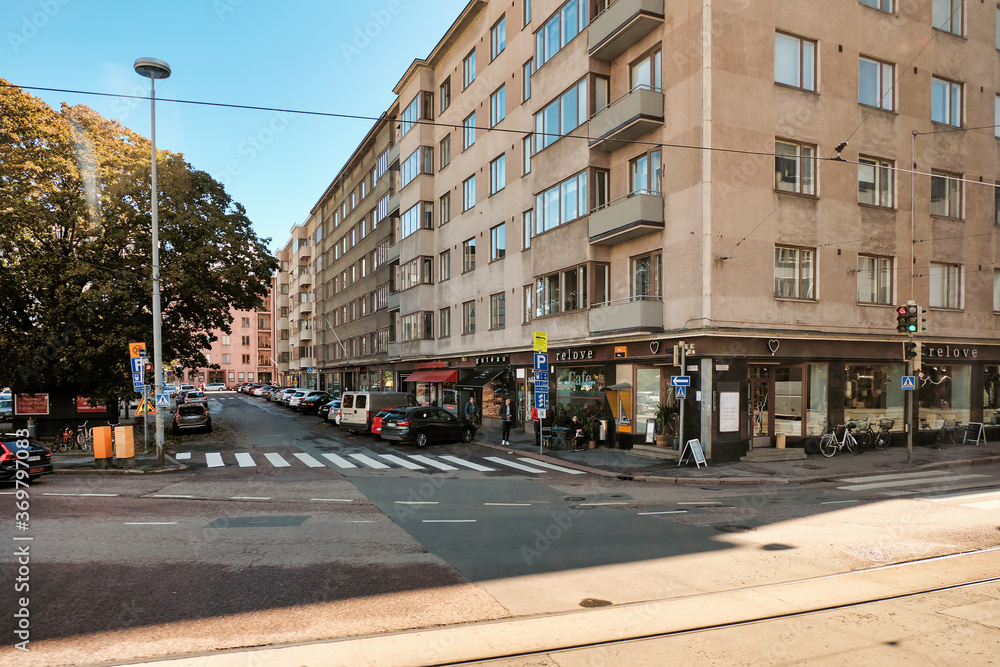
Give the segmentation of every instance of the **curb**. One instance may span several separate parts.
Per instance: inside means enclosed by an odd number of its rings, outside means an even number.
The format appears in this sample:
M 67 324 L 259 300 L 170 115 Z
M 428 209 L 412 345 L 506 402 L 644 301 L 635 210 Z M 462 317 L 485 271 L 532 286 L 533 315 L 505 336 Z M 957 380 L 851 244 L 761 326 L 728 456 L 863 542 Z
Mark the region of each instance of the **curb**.
M 126 468 L 117 468 L 113 467 L 105 468 L 85 468 L 72 466 L 64 468 L 53 469 L 53 474 L 73 474 L 80 473 L 84 474 L 97 473 L 126 474 L 158 474 L 178 472 L 189 469 L 189 465 L 185 464 L 180 464 L 176 459 L 166 454 L 165 457 L 172 466 L 164 468 L 148 470 L 144 470 L 139 467 L 134 465 Z

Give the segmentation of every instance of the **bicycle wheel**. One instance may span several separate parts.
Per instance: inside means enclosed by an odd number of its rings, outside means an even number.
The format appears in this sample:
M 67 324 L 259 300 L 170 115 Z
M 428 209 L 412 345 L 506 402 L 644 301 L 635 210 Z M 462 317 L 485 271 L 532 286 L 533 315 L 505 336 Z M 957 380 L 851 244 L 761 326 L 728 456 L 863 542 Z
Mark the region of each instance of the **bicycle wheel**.
M 846 433 L 845 443 L 846 447 L 852 454 L 857 455 L 860 453 L 858 442 L 855 438 L 851 433 Z
M 67 452 L 68 440 L 64 435 L 60 435 L 56 440 L 53 446 L 53 450 L 57 453 L 62 453 Z
M 825 434 L 821 437 L 819 445 L 821 454 L 828 458 L 833 457 L 837 450 L 837 442 L 835 438 L 832 434 Z
M 874 433 L 870 430 L 865 430 L 859 434 L 857 439 L 858 453 L 862 453 L 870 447 L 874 438 Z
M 82 442 L 79 443 L 81 451 L 85 453 L 90 453 L 92 446 L 92 440 L 89 438 L 84 438 Z
M 874 442 L 876 449 L 883 450 L 887 448 L 889 444 L 890 436 L 889 432 L 885 431 L 880 431 L 877 435 Z

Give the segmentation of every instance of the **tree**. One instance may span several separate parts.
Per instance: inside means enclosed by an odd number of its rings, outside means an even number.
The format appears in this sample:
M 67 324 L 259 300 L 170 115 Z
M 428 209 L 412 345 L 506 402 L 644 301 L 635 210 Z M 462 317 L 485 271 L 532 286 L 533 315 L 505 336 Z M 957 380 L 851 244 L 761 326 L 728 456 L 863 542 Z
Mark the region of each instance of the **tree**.
M 0 351 L 0 386 L 13 386 L 17 391 L 66 390 L 109 402 L 131 394 L 127 344 L 136 341 L 152 342 L 151 283 L 150 144 L 146 139 L 83 105 L 62 107 L 59 113 L 0 78 Z M 241 205 L 233 201 L 219 182 L 188 164 L 181 154 L 157 151 L 163 358 L 191 368 L 208 365 L 202 351 L 212 343 L 215 328 L 230 333 L 231 310 L 260 308 L 278 263 L 255 232 Z

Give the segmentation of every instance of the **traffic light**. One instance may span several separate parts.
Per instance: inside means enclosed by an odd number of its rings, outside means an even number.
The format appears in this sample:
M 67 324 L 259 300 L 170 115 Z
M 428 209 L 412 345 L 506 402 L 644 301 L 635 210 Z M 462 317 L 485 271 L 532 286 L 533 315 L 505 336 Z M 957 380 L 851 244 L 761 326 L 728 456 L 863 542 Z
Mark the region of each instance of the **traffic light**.
M 896 308 L 897 317 L 897 332 L 909 334 L 916 333 L 920 330 L 920 307 L 914 304 L 900 305 Z
M 153 365 L 150 363 L 146 363 L 145 367 L 144 380 L 144 384 L 151 385 L 155 383 L 155 377 L 153 373 Z
M 911 370 L 915 373 L 921 370 L 922 350 L 922 344 L 918 342 L 907 341 L 903 343 L 904 353 L 904 362 L 911 362 Z

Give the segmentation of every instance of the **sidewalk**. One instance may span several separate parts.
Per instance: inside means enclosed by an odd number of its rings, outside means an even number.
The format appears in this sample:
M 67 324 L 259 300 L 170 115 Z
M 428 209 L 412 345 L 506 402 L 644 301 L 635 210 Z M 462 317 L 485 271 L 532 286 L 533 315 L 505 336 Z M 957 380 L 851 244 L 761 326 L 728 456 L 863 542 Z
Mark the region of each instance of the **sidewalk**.
M 52 453 L 53 470 L 54 474 L 67 473 L 142 474 L 175 472 L 188 469 L 187 465 L 179 462 L 168 454 L 165 457 L 165 466 L 157 466 L 157 458 L 155 447 L 151 448 L 149 453 L 145 453 L 138 447 L 133 458 L 125 460 L 108 459 L 106 466 L 99 465 L 91 453 L 84 453 L 77 451 L 66 453 Z
M 767 462 L 741 462 L 711 463 L 698 467 L 691 461 L 679 466 L 676 461 L 655 459 L 626 450 L 605 448 L 589 449 L 578 452 L 570 450 L 550 450 L 540 453 L 532 434 L 514 434 L 509 446 L 497 445 L 490 433 L 481 433 L 476 440 L 476 444 L 585 471 L 602 476 L 645 482 L 672 484 L 722 484 L 741 485 L 764 484 L 805 484 L 848 477 L 1000 463 L 1000 442 L 991 441 L 978 445 L 949 446 L 940 449 L 924 446 L 913 446 L 913 463 L 908 463 L 906 446 L 893 446 L 885 450 L 869 450 L 859 455 L 842 452 L 829 459 L 817 454 L 802 460 Z

